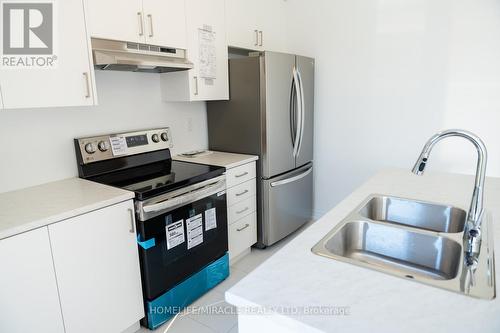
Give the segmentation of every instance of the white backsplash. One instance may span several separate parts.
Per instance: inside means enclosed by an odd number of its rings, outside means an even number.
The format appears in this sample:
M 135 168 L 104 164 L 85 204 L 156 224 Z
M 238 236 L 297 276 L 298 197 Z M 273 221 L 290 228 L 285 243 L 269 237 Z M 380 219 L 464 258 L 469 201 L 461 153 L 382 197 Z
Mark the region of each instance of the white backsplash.
M 54 108 L 14 110 L 0 110 L 0 193 L 56 180 L 77 176 L 77 172 L 73 138 L 78 137 L 140 129 L 169 126 L 172 131 L 174 148 L 172 153 L 208 148 L 206 113 L 205 102 L 187 103 L 166 103 L 161 101 L 159 75 L 146 73 L 114 72 L 97 71 L 96 76 L 99 103 L 98 107 Z

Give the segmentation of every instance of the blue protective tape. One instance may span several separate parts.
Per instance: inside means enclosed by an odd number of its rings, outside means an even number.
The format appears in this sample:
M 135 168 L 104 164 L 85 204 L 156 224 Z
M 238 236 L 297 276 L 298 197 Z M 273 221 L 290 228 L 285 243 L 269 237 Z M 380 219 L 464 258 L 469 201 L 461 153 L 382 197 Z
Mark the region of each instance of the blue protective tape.
M 155 329 L 160 326 L 208 291 L 228 277 L 229 273 L 229 257 L 227 253 L 225 255 L 191 276 L 151 302 L 146 300 L 147 308 L 147 320 L 149 329 Z
M 137 238 L 137 242 L 143 249 L 147 250 L 155 246 L 155 238 L 152 238 L 145 241 L 140 241 L 140 235 L 138 235 Z

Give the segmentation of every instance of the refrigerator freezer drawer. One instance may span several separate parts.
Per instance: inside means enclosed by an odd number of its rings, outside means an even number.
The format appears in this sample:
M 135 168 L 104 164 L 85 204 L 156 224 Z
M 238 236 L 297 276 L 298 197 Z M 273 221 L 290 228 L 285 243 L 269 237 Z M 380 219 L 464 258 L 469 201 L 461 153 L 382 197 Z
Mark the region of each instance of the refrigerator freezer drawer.
M 263 181 L 263 204 L 262 239 L 258 239 L 263 245 L 268 246 L 280 240 L 311 220 L 312 216 L 313 184 L 313 165 L 310 163 L 302 167 L 286 174 Z

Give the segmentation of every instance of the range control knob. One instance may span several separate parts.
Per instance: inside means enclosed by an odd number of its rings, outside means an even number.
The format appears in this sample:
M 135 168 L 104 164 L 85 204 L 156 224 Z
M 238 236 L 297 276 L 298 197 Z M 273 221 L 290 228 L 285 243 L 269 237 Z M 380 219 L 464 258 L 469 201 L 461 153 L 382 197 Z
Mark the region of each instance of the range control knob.
M 164 142 L 168 141 L 168 136 L 167 132 L 163 132 L 162 134 L 161 132 L 161 137 L 162 141 L 166 141 Z
M 93 143 L 87 143 L 84 147 L 85 151 L 89 154 L 94 154 L 96 151 L 96 145 Z
M 98 149 L 102 152 L 106 152 L 109 148 L 109 143 L 106 141 L 100 141 L 98 144 Z
M 157 135 L 159 134 L 153 134 L 152 137 L 152 141 L 156 143 L 158 143 L 160 140 L 159 136 Z

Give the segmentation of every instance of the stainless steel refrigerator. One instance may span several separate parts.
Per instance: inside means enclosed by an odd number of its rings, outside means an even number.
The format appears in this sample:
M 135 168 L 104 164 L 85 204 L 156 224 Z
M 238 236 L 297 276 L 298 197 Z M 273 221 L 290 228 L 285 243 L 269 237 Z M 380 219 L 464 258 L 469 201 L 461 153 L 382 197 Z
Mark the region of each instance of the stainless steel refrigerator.
M 250 57 L 229 59 L 230 101 L 207 102 L 209 137 L 209 146 L 211 150 L 234 152 L 258 155 L 260 157 L 257 165 L 258 239 L 257 246 L 262 247 L 269 246 L 290 234 L 312 218 L 313 190 L 313 120 L 314 98 L 314 59 L 295 55 L 271 52 L 253 53 Z

